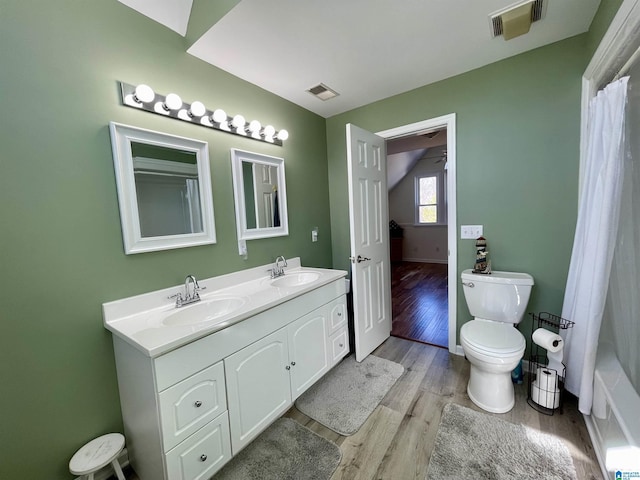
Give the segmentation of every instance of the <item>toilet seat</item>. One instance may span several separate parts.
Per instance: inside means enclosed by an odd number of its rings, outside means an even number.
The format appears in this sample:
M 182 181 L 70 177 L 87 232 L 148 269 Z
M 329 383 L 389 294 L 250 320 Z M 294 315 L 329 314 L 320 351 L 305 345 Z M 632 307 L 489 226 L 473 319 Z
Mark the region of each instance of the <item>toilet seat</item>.
M 510 356 L 524 351 L 526 344 L 525 338 L 512 324 L 496 322 L 485 320 L 475 319 L 468 322 L 463 325 L 460 332 L 461 338 L 466 343 L 468 347 L 483 355 L 499 357 L 502 356 Z

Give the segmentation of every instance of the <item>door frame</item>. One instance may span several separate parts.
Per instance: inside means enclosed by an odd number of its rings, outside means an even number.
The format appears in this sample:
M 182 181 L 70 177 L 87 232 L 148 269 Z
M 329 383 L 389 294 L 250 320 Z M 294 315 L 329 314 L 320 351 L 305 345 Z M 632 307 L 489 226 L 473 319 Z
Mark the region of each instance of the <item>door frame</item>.
M 458 284 L 457 261 L 457 201 L 456 178 L 456 113 L 449 114 L 397 127 L 375 133 L 386 140 L 413 135 L 426 130 L 447 129 L 447 218 L 448 258 L 448 349 L 451 354 L 463 355 L 462 346 L 457 344 L 457 288 Z

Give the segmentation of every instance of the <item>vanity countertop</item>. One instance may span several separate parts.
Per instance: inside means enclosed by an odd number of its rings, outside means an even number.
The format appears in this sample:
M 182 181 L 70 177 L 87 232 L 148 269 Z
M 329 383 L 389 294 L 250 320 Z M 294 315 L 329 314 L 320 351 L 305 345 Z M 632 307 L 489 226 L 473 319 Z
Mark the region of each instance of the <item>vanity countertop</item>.
M 273 307 L 347 276 L 347 271 L 327 269 L 301 267 L 300 258 L 288 259 L 284 275 L 272 280 L 267 271 L 272 265 L 257 267 L 207 279 L 199 280 L 201 301 L 178 308 L 168 297 L 184 290 L 181 285 L 103 304 L 103 317 L 105 328 L 135 347 L 147 356 L 156 357 L 198 339 L 226 328 Z

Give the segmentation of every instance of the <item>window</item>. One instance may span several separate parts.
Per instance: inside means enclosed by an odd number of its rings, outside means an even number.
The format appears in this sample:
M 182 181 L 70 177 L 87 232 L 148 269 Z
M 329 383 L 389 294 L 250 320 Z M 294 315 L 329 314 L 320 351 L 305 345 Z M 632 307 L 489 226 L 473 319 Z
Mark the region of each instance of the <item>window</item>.
M 441 173 L 435 173 L 415 178 L 416 200 L 416 218 L 415 223 L 418 225 L 437 225 L 446 223 L 445 216 L 446 214 L 444 204 L 444 187 Z

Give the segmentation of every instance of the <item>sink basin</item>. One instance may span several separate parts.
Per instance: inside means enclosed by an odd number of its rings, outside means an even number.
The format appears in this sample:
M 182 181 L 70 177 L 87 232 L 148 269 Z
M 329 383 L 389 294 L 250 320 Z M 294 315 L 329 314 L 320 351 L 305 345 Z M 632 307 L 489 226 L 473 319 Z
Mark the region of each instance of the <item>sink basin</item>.
M 305 285 L 312 282 L 316 280 L 320 277 L 320 273 L 316 272 L 295 272 L 293 273 L 288 273 L 281 277 L 271 281 L 271 285 L 278 287 L 295 287 Z
M 242 297 L 232 296 L 223 296 L 209 299 L 204 299 L 199 303 L 177 309 L 163 320 L 163 324 L 169 326 L 179 326 L 200 324 L 213 321 L 217 319 L 221 319 L 239 309 L 246 303 L 246 299 Z

